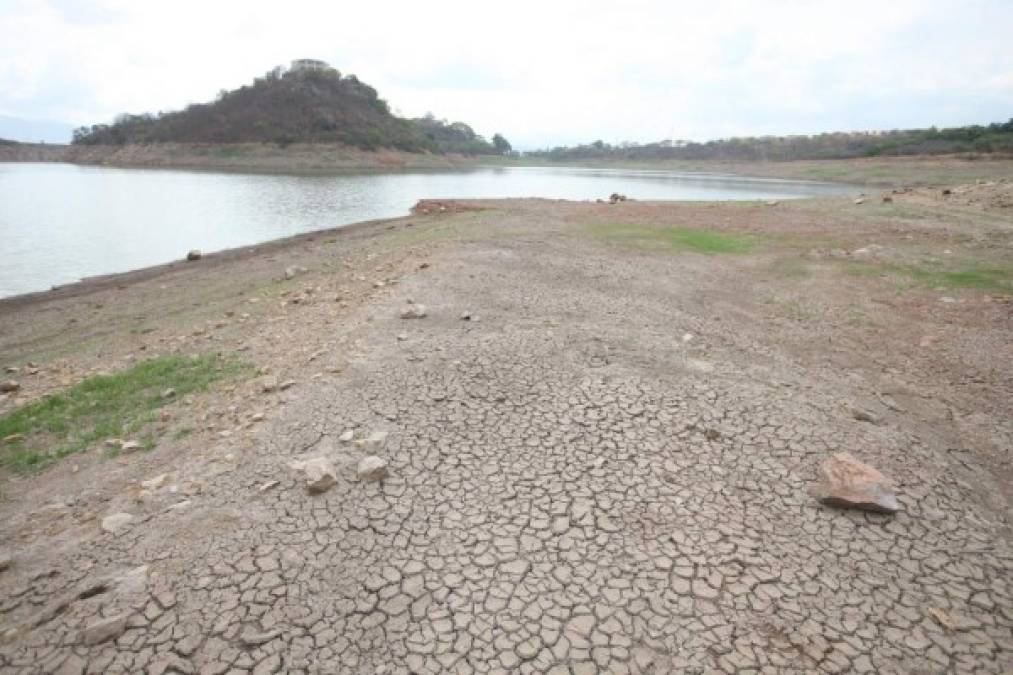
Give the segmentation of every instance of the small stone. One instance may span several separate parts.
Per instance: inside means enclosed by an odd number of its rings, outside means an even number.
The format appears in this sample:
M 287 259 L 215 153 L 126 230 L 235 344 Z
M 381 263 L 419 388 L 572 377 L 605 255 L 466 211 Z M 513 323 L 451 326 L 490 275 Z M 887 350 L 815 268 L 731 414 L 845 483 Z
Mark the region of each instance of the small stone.
M 14 380 L 7 380 L 0 383 L 0 392 L 5 393 L 10 393 L 18 391 L 21 387 L 20 383 Z
M 286 280 L 290 280 L 295 278 L 297 276 L 298 272 L 297 268 L 293 267 L 289 267 L 285 269 L 284 276 Z
M 0 553 L 0 573 L 10 568 L 12 564 L 12 558 L 6 554 Z
M 380 481 L 388 475 L 388 466 L 386 460 L 374 455 L 363 457 L 359 463 L 357 469 L 357 476 L 360 481 L 367 482 L 371 482 Z
M 141 444 L 136 441 L 128 441 L 122 443 L 119 447 L 120 451 L 124 453 L 129 453 L 134 452 L 141 449 Z
M 356 445 L 361 447 L 368 452 L 375 452 L 381 450 L 384 446 L 389 433 L 385 431 L 373 431 L 366 438 L 356 441 Z
M 411 304 L 400 312 L 400 318 L 405 319 L 420 319 L 427 316 L 427 310 L 425 305 L 419 304 Z
M 109 640 L 118 638 L 127 629 L 128 614 L 124 613 L 98 621 L 89 625 L 82 631 L 81 638 L 82 642 L 87 645 L 96 645 Z
M 268 393 L 275 391 L 279 385 L 277 378 L 272 376 L 261 378 L 260 383 L 261 392 Z
M 336 471 L 332 462 L 328 459 L 324 457 L 318 457 L 304 461 L 302 464 L 302 469 L 305 474 L 306 480 L 306 486 L 309 493 L 314 494 L 319 494 L 331 488 L 336 482 Z
M 847 508 L 855 508 L 890 514 L 900 511 L 900 506 L 893 491 L 891 482 L 876 469 L 859 461 L 849 453 L 841 452 L 834 455 L 824 463 L 822 470 L 823 474 L 823 482 L 817 490 L 818 498 L 825 504 Z
M 124 529 L 135 517 L 131 514 L 123 512 L 119 512 L 105 517 L 102 521 L 102 529 L 110 533 L 114 534 Z
M 292 387 L 296 384 L 296 380 L 288 380 L 283 382 L 278 386 L 279 390 L 284 391 Z
M 149 489 L 156 489 L 162 486 L 165 482 L 167 478 L 167 474 L 164 473 L 147 480 L 141 481 L 142 488 Z
M 878 417 L 872 413 L 866 410 L 858 408 L 856 408 L 851 411 L 854 419 L 865 422 L 878 425 L 880 421 Z
M 177 392 L 174 388 L 166 388 L 161 394 L 161 398 L 165 399 L 169 399 L 175 397 Z
M 935 607 L 930 607 L 927 611 L 940 625 L 949 630 L 955 630 L 957 627 L 957 622 L 943 609 Z
M 24 435 L 19 433 L 15 433 L 7 436 L 2 439 L 5 444 L 12 444 L 20 442 L 24 440 Z
M 202 252 L 197 249 L 192 249 L 187 253 L 186 260 L 190 262 L 197 261 L 202 258 Z
M 343 432 L 338 438 L 339 441 L 343 443 L 350 443 L 354 438 L 354 430 L 348 429 Z
M 403 333 L 400 333 L 396 336 L 398 341 L 404 341 L 408 340 L 409 336 L 407 333 L 401 332 Z
M 472 314 L 469 312 L 465 312 L 460 315 L 460 320 L 464 321 L 468 321 L 472 320 Z
M 865 199 L 860 197 L 854 200 L 854 204 L 856 205 L 860 205 L 865 203 Z

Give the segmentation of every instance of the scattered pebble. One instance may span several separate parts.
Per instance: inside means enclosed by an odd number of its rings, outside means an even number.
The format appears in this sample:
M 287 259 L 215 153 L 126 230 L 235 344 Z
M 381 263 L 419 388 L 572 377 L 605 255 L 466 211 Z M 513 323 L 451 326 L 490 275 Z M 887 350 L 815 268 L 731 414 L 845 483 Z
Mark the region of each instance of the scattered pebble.
M 400 318 L 405 319 L 420 319 L 427 316 L 427 309 L 425 305 L 419 304 L 412 304 L 400 312 Z

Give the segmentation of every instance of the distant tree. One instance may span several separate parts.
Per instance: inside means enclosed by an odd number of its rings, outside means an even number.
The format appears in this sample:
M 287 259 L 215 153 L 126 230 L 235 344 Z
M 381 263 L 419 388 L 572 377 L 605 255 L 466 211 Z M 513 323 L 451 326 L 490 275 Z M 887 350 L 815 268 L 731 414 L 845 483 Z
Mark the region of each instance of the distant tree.
M 503 135 L 496 133 L 492 139 L 493 146 L 498 154 L 507 154 L 512 151 L 512 147 L 508 140 Z

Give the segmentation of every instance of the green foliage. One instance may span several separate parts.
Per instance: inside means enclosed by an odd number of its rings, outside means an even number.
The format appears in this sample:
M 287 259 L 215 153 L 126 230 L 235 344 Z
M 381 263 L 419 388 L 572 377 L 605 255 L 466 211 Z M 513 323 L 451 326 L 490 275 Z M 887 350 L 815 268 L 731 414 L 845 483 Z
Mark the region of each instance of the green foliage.
M 418 128 L 430 144 L 440 152 L 471 155 L 484 154 L 492 154 L 497 151 L 495 147 L 478 134 L 468 125 L 462 122 L 449 122 L 445 120 L 438 120 L 430 113 L 421 118 L 414 119 L 410 122 Z
M 859 277 L 901 277 L 921 287 L 953 289 L 970 288 L 998 294 L 1013 294 L 1013 264 L 995 263 L 967 263 L 955 265 L 947 265 L 928 263 L 899 265 L 895 264 L 877 264 L 850 262 L 845 270 L 849 275 Z
M 222 91 L 212 103 L 190 105 L 185 110 L 166 113 L 118 116 L 113 123 L 78 128 L 74 132 L 73 143 L 81 145 L 111 145 L 165 143 L 235 143 L 246 142 L 273 143 L 283 147 L 299 142 L 335 143 L 368 150 L 390 148 L 411 152 L 458 152 L 466 154 L 494 154 L 497 149 L 462 122 L 450 123 L 433 119 L 409 120 L 392 115 L 388 105 L 375 90 L 352 75 L 343 76 L 335 69 L 288 71 L 276 68 L 247 86 L 231 91 Z
M 20 472 L 42 467 L 64 456 L 81 451 L 104 439 L 138 433 L 154 419 L 154 411 L 174 400 L 162 396 L 163 391 L 172 387 L 178 396 L 207 389 L 214 381 L 237 376 L 250 370 L 244 363 L 212 355 L 195 357 L 167 356 L 142 362 L 123 372 L 91 377 L 64 391 L 21 406 L 0 419 L 0 438 L 19 435 L 22 439 L 0 447 L 0 461 L 6 468 Z M 153 439 L 145 438 L 144 446 L 153 447 Z
M 700 143 L 676 140 L 644 144 L 625 143 L 613 145 L 599 141 L 574 147 L 560 147 L 526 153 L 530 157 L 540 157 L 556 161 L 579 161 L 600 159 L 641 161 L 650 160 L 738 160 L 781 161 L 805 159 L 839 159 L 893 155 L 931 155 L 936 154 L 1013 152 L 1013 119 L 1007 122 L 942 129 L 895 130 L 884 132 L 840 132 L 811 135 L 749 137 L 724 139 Z
M 512 152 L 512 146 L 506 138 L 497 132 L 493 137 L 492 142 L 498 154 L 508 154 Z
M 744 253 L 752 250 L 756 238 L 750 235 L 674 226 L 649 227 L 641 225 L 621 224 L 591 225 L 592 232 L 611 241 L 641 246 L 656 247 L 660 246 L 676 251 L 688 251 L 705 254 Z

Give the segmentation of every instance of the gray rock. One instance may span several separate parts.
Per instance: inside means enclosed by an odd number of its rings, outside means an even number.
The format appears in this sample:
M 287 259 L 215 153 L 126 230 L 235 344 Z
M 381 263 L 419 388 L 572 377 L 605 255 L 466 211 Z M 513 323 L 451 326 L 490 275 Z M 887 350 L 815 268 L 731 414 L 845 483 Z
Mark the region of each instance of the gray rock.
M 136 451 L 141 449 L 141 444 L 136 441 L 128 441 L 121 444 L 119 448 L 122 453 L 128 453 Z
M 260 379 L 260 387 L 262 392 L 267 393 L 275 391 L 279 385 L 278 379 L 272 376 L 268 376 Z
M 324 492 L 333 486 L 336 482 L 336 471 L 332 461 L 324 457 L 318 457 L 307 460 L 302 463 L 302 469 L 305 475 L 307 490 L 312 494 L 318 494 Z
M 400 318 L 405 319 L 420 319 L 427 316 L 427 309 L 425 305 L 419 304 L 411 304 L 400 312 Z
M 10 393 L 18 391 L 21 387 L 20 383 L 14 380 L 7 380 L 0 383 L 0 392 L 5 393 Z
M 822 468 L 823 480 L 816 490 L 816 495 L 824 504 L 846 508 L 853 508 L 891 514 L 900 510 L 900 505 L 892 488 L 892 482 L 876 469 L 861 462 L 849 453 L 841 452 L 834 455 L 825 462 Z
M 355 444 L 368 452 L 376 452 L 380 450 L 385 446 L 386 440 L 389 435 L 387 431 L 373 431 L 365 438 L 355 441 Z
M 200 260 L 202 257 L 202 251 L 195 249 L 188 251 L 186 258 L 187 261 L 191 262 Z
M 10 568 L 12 564 L 12 559 L 9 554 L 0 553 L 0 573 Z
M 103 530 L 114 534 L 126 528 L 134 519 L 134 515 L 124 512 L 120 512 L 104 517 L 101 525 Z
M 112 617 L 100 620 L 87 626 L 82 632 L 81 637 L 82 642 L 87 645 L 96 645 L 109 640 L 118 638 L 126 630 L 129 614 L 123 613 Z
M 361 459 L 357 467 L 357 476 L 360 481 L 367 482 L 371 482 L 380 481 L 388 475 L 388 466 L 386 460 L 374 455 L 370 455 Z

